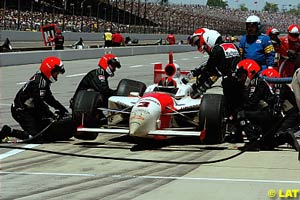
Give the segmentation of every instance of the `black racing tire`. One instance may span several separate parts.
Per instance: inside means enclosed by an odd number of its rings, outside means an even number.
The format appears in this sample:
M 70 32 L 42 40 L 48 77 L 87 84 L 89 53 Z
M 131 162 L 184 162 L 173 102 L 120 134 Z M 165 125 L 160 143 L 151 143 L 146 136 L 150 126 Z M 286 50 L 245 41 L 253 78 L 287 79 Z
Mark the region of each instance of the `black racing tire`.
M 101 111 L 97 110 L 97 108 L 101 106 L 102 102 L 103 102 L 101 94 L 99 92 L 82 90 L 78 92 L 74 99 L 74 104 L 72 112 L 72 116 L 74 121 L 77 127 L 78 126 L 83 125 L 83 127 L 92 128 L 96 128 L 100 127 L 100 120 L 103 116 L 104 117 Z M 89 140 L 97 139 L 98 133 L 88 132 L 78 133 L 78 132 L 73 136 L 78 139 Z
M 42 135 L 44 141 L 47 142 L 62 141 L 66 141 L 73 137 L 76 132 L 77 128 L 75 122 L 73 121 L 71 116 L 70 116 L 59 120 L 52 123 L 49 127 Z
M 130 92 L 138 92 L 140 97 L 141 96 L 144 94 L 144 93 L 146 89 L 146 84 L 142 82 L 134 80 L 128 79 L 122 79 L 119 83 L 117 87 L 116 94 L 118 96 L 129 96 L 130 94 Z
M 224 96 L 219 94 L 204 94 L 201 101 L 199 115 L 199 129 L 201 130 L 205 129 L 206 130 L 206 134 L 203 142 L 206 144 L 219 144 L 223 142 L 224 142 L 225 132 L 226 132 L 226 128 L 224 120 L 226 109 L 225 107 Z

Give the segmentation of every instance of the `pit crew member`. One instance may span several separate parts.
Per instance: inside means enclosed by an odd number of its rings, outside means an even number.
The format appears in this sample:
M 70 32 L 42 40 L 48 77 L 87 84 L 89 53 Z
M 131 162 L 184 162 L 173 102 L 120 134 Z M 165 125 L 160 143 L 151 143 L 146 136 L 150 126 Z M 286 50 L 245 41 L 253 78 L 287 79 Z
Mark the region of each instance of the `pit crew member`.
M 107 54 L 102 57 L 99 60 L 98 64 L 98 68 L 92 70 L 86 74 L 80 82 L 77 88 L 73 97 L 70 101 L 71 105 L 71 109 L 73 106 L 73 100 L 78 92 L 82 90 L 93 90 L 98 92 L 102 95 L 103 105 L 101 106 L 105 106 L 107 107 L 108 102 L 108 98 L 114 94 L 115 90 L 109 88 L 108 78 L 113 77 L 115 72 L 117 68 L 121 68 L 121 65 L 119 59 L 113 54 Z
M 299 26 L 295 24 L 293 24 L 288 27 L 287 32 L 288 30 L 288 35 L 280 38 L 281 44 L 279 48 L 280 57 L 279 64 L 280 65 L 287 57 L 287 61 L 286 61 L 282 70 L 281 73 L 283 77 L 292 77 L 294 73 L 298 66 L 297 66 L 295 62 L 296 57 L 300 54 L 300 37 L 299 39 L 300 30 Z
M 239 49 L 243 59 L 247 59 L 246 58 L 254 60 L 260 65 L 261 69 L 262 70 L 263 70 L 268 67 L 273 67 L 274 65 L 275 52 L 270 37 L 264 34 L 261 34 L 260 31 L 261 25 L 260 18 L 254 15 L 250 16 L 246 19 L 246 26 L 247 34 L 242 36 L 242 37 L 239 44 Z
M 196 68 L 190 71 L 190 72 L 182 81 L 185 83 L 189 81 L 192 77 L 199 77 L 196 83 L 192 85 L 193 90 L 192 95 L 193 98 L 197 98 L 216 82 L 219 77 L 222 77 L 222 81 L 223 91 L 227 104 L 230 115 L 235 115 L 237 107 L 241 106 L 241 102 L 240 98 L 243 85 L 238 85 L 236 77 L 232 76 L 236 69 L 237 64 L 241 59 L 238 48 L 235 44 L 231 43 L 223 43 L 221 35 L 217 31 L 213 30 L 206 29 L 202 29 L 202 32 L 197 29 L 191 38 L 191 45 L 196 46 L 200 52 L 207 52 L 209 55 L 207 62 Z
M 53 113 L 49 108 L 49 105 L 59 111 L 58 114 L 61 117 L 65 115 L 68 111 L 61 103 L 54 98 L 50 89 L 51 83 L 57 82 L 59 74 L 63 74 L 65 70 L 63 66 L 63 62 L 57 57 L 52 56 L 44 59 L 41 64 L 38 72 L 32 76 L 29 80 L 18 92 L 11 107 L 11 112 L 13 117 L 20 125 L 24 131 L 13 129 L 7 125 L 4 125 L 0 133 L 0 138 L 1 140 L 6 137 L 15 137 L 23 140 L 27 140 L 32 137 L 34 137 L 42 131 L 49 123 L 49 119 L 55 119 L 56 117 Z M 48 140 L 56 140 L 56 136 L 54 132 L 53 134 L 49 135 L 43 135 L 38 139 L 43 141 Z M 66 139 L 73 137 L 66 133 Z

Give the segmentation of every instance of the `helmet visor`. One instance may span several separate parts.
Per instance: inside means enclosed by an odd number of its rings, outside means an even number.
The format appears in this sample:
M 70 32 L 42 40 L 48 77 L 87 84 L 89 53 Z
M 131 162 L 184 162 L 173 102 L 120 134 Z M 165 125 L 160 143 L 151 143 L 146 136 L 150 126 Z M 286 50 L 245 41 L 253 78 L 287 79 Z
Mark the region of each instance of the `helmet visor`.
M 54 70 L 53 68 L 52 73 L 55 73 L 56 72 L 60 74 L 64 74 L 65 72 L 64 66 L 63 65 L 59 66 L 60 65 L 55 65 Z
M 198 42 L 199 44 L 199 36 L 195 35 L 197 36 L 193 36 L 190 41 L 191 46 L 196 46 L 197 44 Z
M 289 33 L 289 36 L 293 38 L 298 38 L 299 37 L 299 33 Z
M 118 59 L 119 58 L 114 58 L 110 59 L 107 63 L 108 65 L 113 67 L 114 68 L 121 68 L 121 65 Z

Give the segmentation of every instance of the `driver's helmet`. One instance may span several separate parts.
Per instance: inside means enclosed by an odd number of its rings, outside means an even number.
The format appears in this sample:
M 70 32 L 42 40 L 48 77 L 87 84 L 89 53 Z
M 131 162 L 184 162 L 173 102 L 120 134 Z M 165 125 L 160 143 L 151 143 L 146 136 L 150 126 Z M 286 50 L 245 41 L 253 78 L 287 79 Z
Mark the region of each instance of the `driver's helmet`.
M 261 72 L 261 76 L 264 76 L 272 78 L 280 78 L 280 75 L 278 71 L 274 69 L 270 68 L 268 68 L 266 69 Z
M 208 53 L 210 53 L 213 48 L 216 44 L 220 44 L 222 41 L 222 37 L 220 33 L 214 30 L 208 30 L 204 32 L 202 36 L 200 36 L 200 40 L 198 46 L 199 44 L 198 48 L 202 49 Z
M 189 40 L 189 44 L 192 46 L 196 46 L 198 47 L 198 51 L 203 52 L 204 52 L 203 49 L 201 49 L 199 44 L 200 40 L 200 36 L 201 36 L 208 30 L 210 29 L 204 28 L 200 28 L 196 30 L 195 31 L 190 37 Z
M 249 16 L 246 20 L 246 30 L 247 28 L 247 27 L 253 24 L 256 26 L 258 32 L 259 29 L 260 31 L 261 26 L 261 22 L 259 17 L 255 15 L 253 15 Z
M 100 58 L 100 59 L 98 63 L 98 66 L 105 70 L 111 78 L 112 76 L 113 78 L 116 68 L 121 68 L 121 65 L 119 59 L 113 54 L 107 54 Z
M 40 70 L 43 75 L 52 83 L 57 81 L 57 76 L 53 76 L 53 73 L 57 72 L 61 74 L 65 73 L 65 71 L 63 63 L 60 58 L 52 56 L 45 58 L 42 62 L 40 66 Z
M 177 91 L 177 84 L 175 80 L 173 78 L 169 77 L 163 77 L 158 83 L 159 92 L 160 91 L 172 93 L 174 93 L 174 95 Z
M 297 24 L 293 24 L 289 26 L 288 29 L 288 38 L 290 41 L 294 41 L 294 42 L 299 40 L 299 36 L 300 30 L 298 29 L 300 29 L 298 25 Z
M 237 65 L 237 76 L 238 76 L 243 73 L 246 73 L 248 78 L 251 80 L 257 76 L 259 71 L 262 69 L 260 67 L 254 60 L 250 59 L 243 59 L 245 60 L 241 60 Z

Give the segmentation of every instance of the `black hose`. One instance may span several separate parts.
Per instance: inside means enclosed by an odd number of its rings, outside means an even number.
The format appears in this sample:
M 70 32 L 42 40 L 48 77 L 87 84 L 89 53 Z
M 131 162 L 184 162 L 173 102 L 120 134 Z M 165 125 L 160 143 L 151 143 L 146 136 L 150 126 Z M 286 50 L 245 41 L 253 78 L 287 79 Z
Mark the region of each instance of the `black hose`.
M 275 83 L 279 84 L 290 83 L 292 82 L 292 77 L 275 78 L 273 78 L 264 76 L 261 77 L 269 83 L 273 83 L 277 84 Z
M 200 162 L 194 161 L 174 161 L 158 160 L 146 159 L 130 158 L 118 157 L 104 156 L 86 155 L 70 153 L 46 150 L 31 148 L 21 147 L 2 145 L 0 145 L 0 148 L 13 149 L 18 149 L 32 151 L 60 155 L 67 156 L 71 156 L 85 158 L 101 159 L 112 160 L 128 161 L 135 162 L 158 163 L 167 164 L 175 164 L 196 165 L 209 164 L 221 162 L 232 159 L 248 151 L 254 147 L 259 143 L 266 137 L 275 132 L 285 119 L 294 109 L 290 109 L 287 114 L 274 125 L 263 137 L 248 145 L 244 148 L 240 149 L 241 151 L 228 157 L 215 160 L 207 161 L 198 161 Z M 34 137 L 27 140 L 26 141 L 30 141 L 34 139 L 40 135 L 51 126 L 54 122 L 55 121 L 53 121 L 38 134 Z M 300 151 L 299 153 L 298 160 L 300 160 Z
M 243 151 L 239 152 L 231 156 L 224 158 L 215 160 L 207 161 L 198 161 L 200 162 L 194 161 L 185 161 L 187 162 L 181 161 L 176 161 L 158 160 L 146 159 L 130 158 L 118 157 L 104 156 L 90 155 L 86 155 L 70 153 L 53 151 L 33 148 L 19 147 L 14 146 L 0 145 L 0 148 L 12 149 L 16 149 L 32 151 L 46 153 L 59 155 L 68 156 L 97 159 L 114 160 L 126 161 L 137 162 L 153 163 L 172 164 L 179 164 L 192 165 L 196 165 L 209 164 L 216 163 L 228 160 L 238 156 L 245 152 Z
M 35 135 L 28 138 L 29 139 L 22 140 L 16 143 L 27 143 L 34 140 L 43 134 L 55 121 L 54 119 L 53 121 L 52 121 L 43 129 L 38 133 Z

